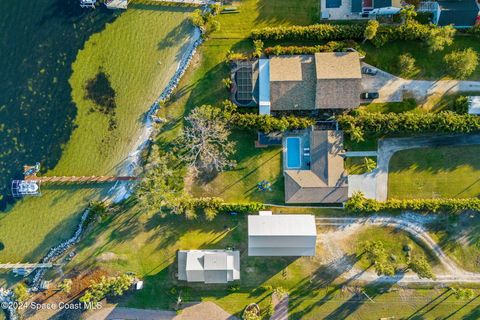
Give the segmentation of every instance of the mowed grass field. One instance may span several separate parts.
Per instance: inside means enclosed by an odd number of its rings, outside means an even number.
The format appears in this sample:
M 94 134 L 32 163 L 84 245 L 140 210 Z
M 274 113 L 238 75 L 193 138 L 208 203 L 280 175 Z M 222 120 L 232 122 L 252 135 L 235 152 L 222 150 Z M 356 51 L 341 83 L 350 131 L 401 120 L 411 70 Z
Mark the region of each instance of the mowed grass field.
M 171 104 L 161 112 L 162 116 L 170 120 L 159 138 L 160 143 L 174 141 L 183 128 L 183 118 L 192 108 L 205 104 L 220 105 L 222 101 L 229 98 L 229 94 L 222 82 L 224 78 L 229 77 L 229 67 L 225 60 L 228 51 L 247 51 L 252 49 L 253 45 L 252 41 L 248 38 L 252 29 L 268 26 L 279 25 L 303 25 L 317 22 L 319 18 L 319 2 L 315 0 L 296 2 L 285 0 L 276 1 L 258 0 L 246 0 L 234 5 L 239 7 L 239 14 L 221 14 L 215 18 L 220 22 L 220 31 L 214 33 L 209 40 L 202 44 L 193 66 L 185 76 Z M 231 136 L 237 146 L 237 151 L 234 157 L 238 164 L 235 169 L 221 173 L 212 180 L 207 182 L 192 181 L 186 185 L 188 191 L 196 196 L 219 196 L 227 200 L 236 201 L 256 200 L 271 203 L 283 203 L 283 179 L 281 167 L 281 148 L 255 149 L 254 144 L 256 137 L 255 133 L 241 132 L 236 132 Z M 260 193 L 256 191 L 256 184 L 264 179 L 272 183 L 272 192 Z
M 458 197 L 462 198 L 469 197 L 476 197 L 480 195 L 480 164 L 479 162 L 480 146 L 459 146 L 455 147 L 424 148 L 401 151 L 395 154 L 390 161 L 388 185 L 388 194 L 389 198 L 421 198 Z
M 57 166 L 46 175 L 114 175 L 136 141 L 145 113 L 164 88 L 171 77 L 181 56 L 180 52 L 185 45 L 192 29 L 186 20 L 193 8 L 166 7 L 159 5 L 144 5 L 140 3 L 134 3 L 111 24 L 107 25 L 103 31 L 92 36 L 85 44 L 72 67 L 73 74 L 70 80 L 73 98 L 78 110 L 73 133 Z M 43 196 L 36 198 L 25 198 L 0 216 L 0 240 L 3 244 L 3 250 L 0 250 L 0 261 L 11 262 L 23 261 L 34 262 L 38 260 L 53 246 L 70 237 L 73 233 L 81 212 L 92 198 L 96 198 L 113 186 L 102 185 L 98 186 L 43 186 Z M 99 112 L 91 111 L 92 103 L 85 99 L 85 83 L 96 75 L 100 68 L 109 75 L 112 86 L 116 92 L 116 118 L 119 128 L 109 131 L 108 126 L 108 117 Z

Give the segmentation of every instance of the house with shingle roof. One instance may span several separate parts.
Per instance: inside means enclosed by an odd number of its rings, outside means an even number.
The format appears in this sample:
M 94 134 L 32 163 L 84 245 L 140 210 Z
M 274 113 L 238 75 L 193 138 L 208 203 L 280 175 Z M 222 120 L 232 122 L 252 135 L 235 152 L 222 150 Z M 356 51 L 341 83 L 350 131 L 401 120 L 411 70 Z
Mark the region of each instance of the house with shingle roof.
M 207 284 L 215 284 L 226 283 L 240 279 L 240 255 L 239 251 L 225 250 L 179 250 L 177 255 L 178 261 L 178 279 L 190 282 L 203 282 Z
M 309 111 L 331 109 L 351 109 L 359 106 L 361 90 L 361 73 L 360 58 L 358 52 L 330 52 L 326 53 L 316 53 L 312 55 L 289 55 L 275 56 L 260 59 L 257 63 L 251 62 L 257 68 L 245 68 L 242 74 L 236 71 L 232 77 L 237 97 L 241 87 L 255 96 L 250 100 L 256 102 L 255 106 L 259 107 L 260 114 L 268 114 L 272 112 L 293 111 Z M 242 82 L 251 83 L 250 79 L 255 79 L 255 84 L 242 86 Z M 253 74 L 245 77 L 245 70 L 249 70 Z M 249 93 L 244 91 L 241 95 L 246 95 Z M 248 82 L 240 80 L 249 78 Z
M 344 203 L 348 198 L 347 174 L 344 168 L 344 160 L 343 135 L 342 131 L 328 130 L 317 130 L 314 128 L 304 130 L 300 130 L 286 133 L 283 139 L 283 155 L 285 199 L 285 203 Z

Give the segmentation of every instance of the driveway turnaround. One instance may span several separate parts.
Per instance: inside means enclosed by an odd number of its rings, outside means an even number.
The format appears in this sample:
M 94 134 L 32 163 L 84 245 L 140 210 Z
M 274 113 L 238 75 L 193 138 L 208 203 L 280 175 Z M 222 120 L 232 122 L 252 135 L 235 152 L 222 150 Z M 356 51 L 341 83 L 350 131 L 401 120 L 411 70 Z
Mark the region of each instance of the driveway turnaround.
M 398 77 L 369 65 L 362 62 L 362 66 L 367 66 L 379 70 L 375 76 L 363 75 L 362 80 L 363 92 L 378 92 L 380 97 L 372 102 L 402 102 L 405 94 L 408 94 L 417 100 L 421 101 L 433 95 L 438 95 L 451 94 L 461 92 L 465 92 L 480 91 L 480 81 L 446 80 L 438 80 L 434 81 L 424 80 L 409 80 Z
M 450 146 L 475 145 L 480 144 L 480 134 L 464 134 L 462 135 L 447 135 L 425 136 L 420 136 L 404 138 L 391 138 L 379 140 L 377 155 L 377 168 L 368 173 L 360 175 L 351 175 L 348 177 L 349 181 L 349 196 L 358 191 L 363 192 L 367 198 L 371 198 L 380 201 L 386 201 L 388 194 L 388 182 L 389 162 L 394 153 L 403 150 L 418 148 Z
M 480 273 L 468 272 L 461 268 L 445 254 L 441 247 L 432 239 L 422 224 L 406 217 L 373 216 L 368 218 L 340 217 L 317 217 L 316 222 L 318 226 L 337 227 L 344 235 L 348 228 L 360 229 L 370 226 L 387 227 L 400 229 L 410 234 L 416 241 L 421 242 L 424 246 L 430 250 L 444 268 L 444 273 L 435 273 L 435 279 L 420 278 L 415 274 L 401 274 L 393 276 L 379 276 L 374 272 L 355 269 L 353 265 L 347 266 L 343 266 L 342 270 L 346 270 L 344 277 L 352 280 L 370 282 L 379 282 L 404 284 L 411 283 L 447 284 L 452 283 L 480 283 Z M 323 236 L 328 237 L 328 230 Z

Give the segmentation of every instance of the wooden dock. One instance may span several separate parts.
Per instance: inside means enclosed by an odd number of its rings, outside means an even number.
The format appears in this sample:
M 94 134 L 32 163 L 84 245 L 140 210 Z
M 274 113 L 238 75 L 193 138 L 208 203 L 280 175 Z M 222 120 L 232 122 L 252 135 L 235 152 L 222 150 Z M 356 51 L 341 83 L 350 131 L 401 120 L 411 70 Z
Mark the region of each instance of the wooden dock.
M 139 180 L 139 178 L 131 176 L 63 176 L 39 177 L 35 175 L 31 175 L 29 176 L 25 176 L 25 180 L 29 180 L 40 181 L 42 184 L 47 183 L 102 183 L 122 181 L 132 181 Z
M 55 265 L 52 263 L 7 263 L 3 264 L 0 264 L 0 269 L 28 269 L 47 268 L 51 268 Z

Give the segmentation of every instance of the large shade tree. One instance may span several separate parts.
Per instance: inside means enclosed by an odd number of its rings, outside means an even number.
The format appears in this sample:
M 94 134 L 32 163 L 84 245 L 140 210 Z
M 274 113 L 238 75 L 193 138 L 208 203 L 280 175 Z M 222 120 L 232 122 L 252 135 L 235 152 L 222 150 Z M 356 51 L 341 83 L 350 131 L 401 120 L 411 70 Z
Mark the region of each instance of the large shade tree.
M 220 172 L 235 166 L 236 162 L 229 159 L 235 150 L 235 143 L 229 140 L 230 132 L 225 116 L 221 109 L 208 105 L 204 105 L 194 109 L 186 118 L 186 125 L 183 134 L 182 144 L 185 148 L 185 153 L 183 159 L 193 171 L 196 174 L 210 174 Z

